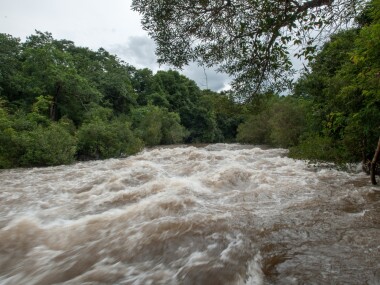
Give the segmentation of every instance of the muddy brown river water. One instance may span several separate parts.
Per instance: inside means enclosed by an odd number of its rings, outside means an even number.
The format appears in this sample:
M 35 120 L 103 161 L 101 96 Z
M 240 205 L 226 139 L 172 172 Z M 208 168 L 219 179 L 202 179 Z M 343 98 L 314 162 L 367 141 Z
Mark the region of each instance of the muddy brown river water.
M 74 165 L 44 168 L 0 170 L 0 284 L 207 284 L 380 284 L 380 193 L 363 172 L 351 173 L 327 169 L 315 169 L 304 162 L 287 158 L 284 149 L 263 149 L 251 146 L 217 144 L 199 148 L 182 146 L 147 150 L 129 158 L 78 163 Z

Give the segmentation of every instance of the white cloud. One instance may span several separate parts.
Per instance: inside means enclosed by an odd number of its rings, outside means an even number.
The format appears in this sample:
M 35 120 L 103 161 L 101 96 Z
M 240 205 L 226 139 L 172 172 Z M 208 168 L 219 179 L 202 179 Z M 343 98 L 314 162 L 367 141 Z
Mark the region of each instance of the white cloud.
M 213 69 L 205 67 L 199 66 L 195 63 L 191 63 L 190 65 L 185 67 L 183 71 L 183 74 L 197 82 L 198 86 L 204 89 L 209 89 L 215 91 L 219 91 L 229 89 L 229 84 L 231 80 L 227 74 L 217 72 Z
M 63 38 L 72 40 L 79 45 L 88 46 L 92 48 L 104 47 L 117 42 L 126 38 L 144 33 L 139 22 L 140 18 L 138 14 L 130 10 L 130 0 L 114 0 L 110 1 L 98 0 L 36 0 L 32 1 L 28 0 L 0 0 L 0 32 L 5 32 L 23 38 L 33 33 L 35 29 L 43 31 L 49 31 L 57 38 Z
M 117 44 L 110 48 L 110 52 L 117 54 L 122 59 L 126 62 L 138 68 L 143 68 L 147 67 L 155 72 L 160 69 L 162 70 L 166 70 L 170 68 L 174 69 L 176 68 L 165 65 L 161 66 L 157 63 L 157 58 L 155 54 L 155 42 L 147 36 L 132 36 L 123 44 Z M 196 63 L 192 63 L 188 66 L 185 66 L 183 69 L 178 71 L 196 82 L 199 87 L 203 89 L 210 89 L 216 91 L 224 90 L 229 88 L 229 84 L 230 78 L 225 74 L 216 72 L 215 69 L 199 67 Z
M 157 59 L 155 55 L 155 46 L 154 41 L 146 36 L 130 36 L 126 42 L 121 44 L 117 44 L 113 46 L 109 49 L 110 52 L 118 55 L 122 59 L 128 63 L 138 68 L 142 68 L 147 67 L 155 71 L 158 69 Z

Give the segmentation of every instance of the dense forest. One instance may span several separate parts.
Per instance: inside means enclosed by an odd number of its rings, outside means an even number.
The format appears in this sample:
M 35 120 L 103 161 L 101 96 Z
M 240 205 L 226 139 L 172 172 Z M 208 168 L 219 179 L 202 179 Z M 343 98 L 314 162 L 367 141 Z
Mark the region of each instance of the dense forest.
M 25 42 L 6 34 L 0 34 L 0 167 L 5 168 L 21 166 L 36 166 L 66 164 L 78 159 L 101 159 L 128 155 L 138 152 L 145 146 L 180 143 L 227 142 L 235 140 L 237 127 L 243 120 L 243 106 L 234 102 L 229 92 L 220 94 L 207 90 L 202 90 L 191 80 L 175 71 L 159 71 L 155 74 L 149 69 L 137 69 L 120 60 L 103 49 L 96 51 L 77 46 L 71 41 L 54 39 L 51 34 L 37 31 L 34 35 L 29 36 Z
M 239 100 L 232 91 L 218 92 L 200 89 L 195 82 L 173 70 L 153 72 L 148 69 L 137 69 L 103 49 L 96 51 L 77 46 L 71 41 L 54 39 L 50 33 L 37 31 L 23 42 L 10 35 L 0 33 L 0 168 L 59 165 L 71 163 L 77 160 L 98 159 L 125 156 L 138 152 L 145 146 L 185 143 L 239 142 L 289 148 L 289 155 L 294 158 L 341 163 L 356 162 L 372 158 L 378 142 L 380 130 L 380 9 L 374 3 L 356 21 L 356 26 L 333 35 L 320 49 L 286 97 L 270 92 L 254 96 L 248 102 Z

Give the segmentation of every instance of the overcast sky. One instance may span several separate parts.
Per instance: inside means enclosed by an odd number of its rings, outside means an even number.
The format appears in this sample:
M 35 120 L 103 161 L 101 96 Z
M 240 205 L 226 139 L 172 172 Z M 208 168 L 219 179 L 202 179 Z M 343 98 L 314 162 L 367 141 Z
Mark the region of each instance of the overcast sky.
M 159 69 L 167 69 L 168 67 L 159 67 L 156 62 L 154 42 L 148 37 L 146 32 L 141 27 L 139 14 L 130 9 L 131 0 L 11 0 L 0 0 L 0 33 L 6 33 L 19 38 L 24 41 L 26 37 L 32 34 L 37 30 L 52 33 L 54 38 L 71 40 L 78 46 L 88 47 L 94 50 L 102 47 L 128 63 L 138 68 L 149 68 L 155 71 Z M 228 75 L 217 73 L 209 69 L 205 69 L 194 64 L 180 72 L 197 82 L 198 86 L 202 88 L 208 88 L 217 91 L 227 88 L 229 80 Z

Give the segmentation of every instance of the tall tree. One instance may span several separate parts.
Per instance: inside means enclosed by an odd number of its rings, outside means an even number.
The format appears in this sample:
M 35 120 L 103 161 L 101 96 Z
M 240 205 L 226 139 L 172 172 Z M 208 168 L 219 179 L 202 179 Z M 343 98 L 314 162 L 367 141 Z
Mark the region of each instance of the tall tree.
M 358 29 L 352 29 L 338 33 L 331 37 L 331 41 L 326 43 L 310 66 L 310 72 L 304 74 L 298 82 L 296 90 L 296 95 L 312 100 L 313 109 L 313 120 L 309 130 L 310 136 L 303 136 L 304 140 L 298 148 L 299 153 L 307 153 L 306 157 L 313 153 L 318 160 L 320 155 L 325 158 L 335 161 L 347 162 L 355 162 L 361 158 L 363 162 L 363 170 L 372 175 L 372 182 L 376 183 L 374 175 L 378 168 L 379 153 L 380 103 L 380 0 L 373 0 L 366 10 L 361 16 Z M 327 156 L 327 147 L 332 150 Z M 325 147 L 317 147 L 318 142 Z
M 364 0 L 229 0 L 201 0 L 197 1 L 187 0 L 132 0 L 132 8 L 142 14 L 142 24 L 157 44 L 157 54 L 161 63 L 168 63 L 178 67 L 182 67 L 192 61 L 197 61 L 201 64 L 208 66 L 218 65 L 219 70 L 227 73 L 234 77 L 233 86 L 243 94 L 256 94 L 267 88 L 275 88 L 281 90 L 288 81 L 292 66 L 289 49 L 295 46 L 303 46 L 297 53 L 308 58 L 316 49 L 315 39 L 325 31 L 329 29 L 335 29 L 341 25 L 346 23 L 363 8 L 368 1 Z
M 28 101 L 29 105 L 35 101 L 38 96 L 43 95 L 51 98 L 50 117 L 53 120 L 57 120 L 66 114 L 76 122 L 79 123 L 91 102 L 99 102 L 102 96 L 87 79 L 79 74 L 75 66 L 73 57 L 55 41 L 50 33 L 43 33 L 37 31 L 35 35 L 31 35 L 23 45 L 23 49 L 21 57 L 21 67 L 20 71 L 14 79 L 17 83 L 20 96 L 20 100 Z
M 136 99 L 137 95 L 133 89 L 130 72 L 131 67 L 119 59 L 102 48 L 97 51 L 93 51 L 88 48 L 71 46 L 68 50 L 73 59 L 74 65 L 79 75 L 85 78 L 93 84 L 104 96 L 103 101 L 109 103 L 117 113 L 127 113 L 132 106 L 136 105 Z M 59 41 L 57 44 L 64 43 L 68 41 Z
M 19 59 L 21 51 L 21 47 L 20 40 L 9 35 L 5 34 L 0 34 L 0 96 L 4 96 L 8 99 L 12 99 L 15 92 L 12 86 L 12 77 L 16 74 L 20 67 Z

